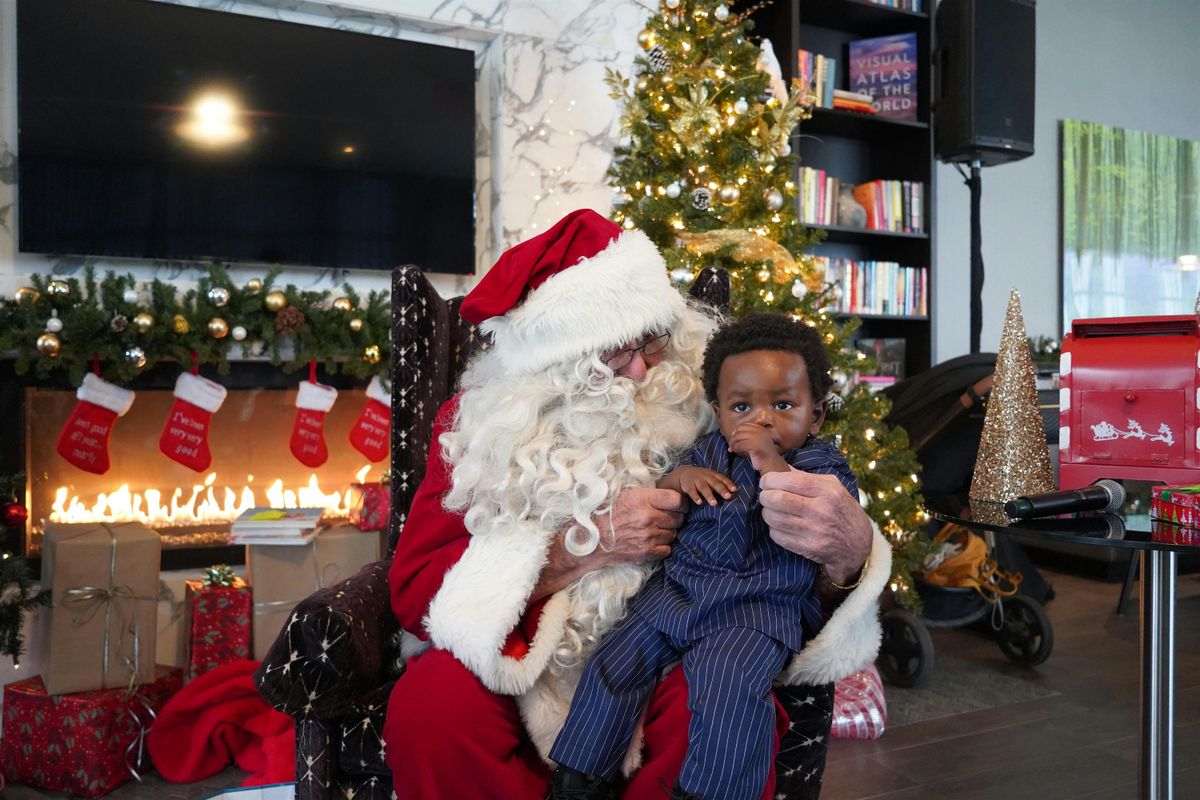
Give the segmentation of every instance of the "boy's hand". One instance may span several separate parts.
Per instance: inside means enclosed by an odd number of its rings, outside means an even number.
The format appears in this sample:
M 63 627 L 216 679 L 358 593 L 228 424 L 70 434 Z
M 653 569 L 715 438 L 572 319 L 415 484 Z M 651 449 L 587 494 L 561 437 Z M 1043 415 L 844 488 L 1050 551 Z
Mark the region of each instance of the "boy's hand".
M 728 442 L 730 451 L 736 454 L 749 458 L 755 470 L 761 473 L 768 471 L 778 471 L 789 467 L 780 454 L 770 429 L 754 422 L 747 421 L 740 424 L 735 428 Z
M 731 479 L 720 473 L 710 469 L 692 466 L 680 466 L 659 482 L 659 488 L 674 488 L 691 498 L 695 504 L 707 503 L 713 507 L 724 499 L 730 499 L 738 487 Z

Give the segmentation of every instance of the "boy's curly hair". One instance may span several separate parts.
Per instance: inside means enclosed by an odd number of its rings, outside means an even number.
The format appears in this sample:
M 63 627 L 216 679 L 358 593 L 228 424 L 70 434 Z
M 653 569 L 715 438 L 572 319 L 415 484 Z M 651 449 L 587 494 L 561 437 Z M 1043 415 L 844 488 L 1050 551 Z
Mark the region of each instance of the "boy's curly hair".
M 793 352 L 804 358 L 814 402 L 819 403 L 825 400 L 832 386 L 830 374 L 831 363 L 822 338 L 815 328 L 783 314 L 759 313 L 749 315 L 718 330 L 710 340 L 705 351 L 702 368 L 703 385 L 709 401 L 716 401 L 719 376 L 723 363 L 728 357 L 742 353 L 759 350 Z

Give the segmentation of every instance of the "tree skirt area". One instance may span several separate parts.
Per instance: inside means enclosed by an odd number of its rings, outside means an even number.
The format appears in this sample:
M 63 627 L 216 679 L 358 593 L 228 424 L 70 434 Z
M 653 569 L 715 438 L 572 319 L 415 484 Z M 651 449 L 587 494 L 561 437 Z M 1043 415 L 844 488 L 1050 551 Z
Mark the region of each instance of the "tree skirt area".
M 990 708 L 1053 696 L 1060 693 L 1036 682 L 1036 674 L 1024 668 L 989 661 L 983 664 L 939 654 L 929 686 L 922 689 L 908 689 L 885 685 L 889 728 Z

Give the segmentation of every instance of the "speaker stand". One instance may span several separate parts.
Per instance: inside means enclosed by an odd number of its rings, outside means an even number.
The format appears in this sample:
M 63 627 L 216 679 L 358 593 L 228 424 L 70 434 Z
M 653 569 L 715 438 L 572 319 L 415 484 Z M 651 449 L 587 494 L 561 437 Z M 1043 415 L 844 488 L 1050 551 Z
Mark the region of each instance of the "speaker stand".
M 975 159 L 970 162 L 970 177 L 965 180 L 970 192 L 970 246 L 971 252 L 970 287 L 970 354 L 980 353 L 980 346 L 982 323 L 982 294 L 984 278 L 984 269 L 981 238 L 981 160 Z

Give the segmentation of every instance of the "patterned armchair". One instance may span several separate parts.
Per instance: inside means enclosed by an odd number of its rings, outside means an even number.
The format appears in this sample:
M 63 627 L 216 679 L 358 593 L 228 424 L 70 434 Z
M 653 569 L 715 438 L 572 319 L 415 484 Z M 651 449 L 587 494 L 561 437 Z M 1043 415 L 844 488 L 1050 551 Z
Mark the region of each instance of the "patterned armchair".
M 320 590 L 299 603 L 257 671 L 254 680 L 263 699 L 296 719 L 296 800 L 381 800 L 394 797 L 391 772 L 384 763 L 383 720 L 392 686 L 403 669 L 399 629 L 390 610 L 386 560 L 366 566 L 346 581 Z M 423 477 L 433 419 L 442 403 L 449 397 L 465 362 L 483 343 L 476 329 L 457 315 L 462 298 L 443 301 L 416 266 L 402 266 L 392 273 L 392 511 L 389 556 L 403 527 L 411 500 Z M 831 686 L 779 690 L 778 694 L 792 717 L 792 726 L 782 744 L 777 764 L 779 796 L 800 800 L 818 797 L 830 727 L 833 695 Z M 718 308 L 728 308 L 730 285 L 726 273 L 706 269 L 698 276 L 689 293 Z

